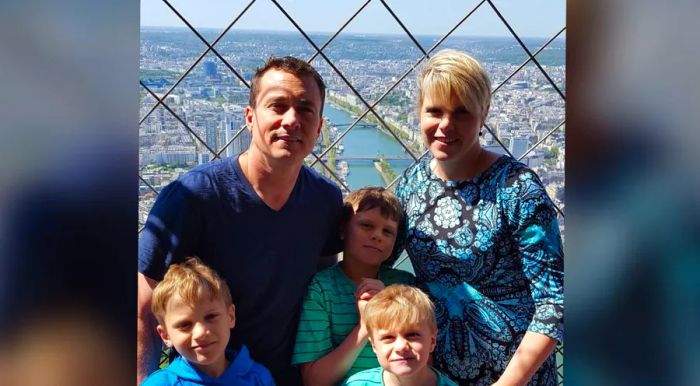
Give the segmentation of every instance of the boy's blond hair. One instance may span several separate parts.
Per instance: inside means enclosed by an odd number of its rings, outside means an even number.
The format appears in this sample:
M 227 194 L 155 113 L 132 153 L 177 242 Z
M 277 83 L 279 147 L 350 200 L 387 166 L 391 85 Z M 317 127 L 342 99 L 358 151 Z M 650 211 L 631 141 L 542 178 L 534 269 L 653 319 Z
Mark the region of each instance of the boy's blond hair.
M 481 127 L 485 121 L 489 109 L 491 98 L 491 83 L 487 73 L 478 61 L 466 53 L 451 49 L 443 49 L 433 56 L 420 71 L 417 78 L 417 112 L 419 116 L 425 96 L 430 95 L 442 102 L 450 102 L 454 95 L 470 113 L 479 118 Z
M 424 323 L 428 324 L 430 331 L 437 334 L 437 326 L 433 303 L 423 291 L 415 287 L 399 284 L 389 285 L 372 297 L 365 307 L 364 312 L 365 326 L 371 338 L 374 329 L 391 329 L 404 330 L 420 326 Z
M 222 299 L 228 308 L 232 303 L 232 298 L 228 286 L 213 269 L 204 264 L 197 257 L 191 257 L 182 263 L 170 265 L 162 281 L 155 287 L 152 297 L 152 311 L 159 323 L 163 324 L 167 303 L 177 293 L 188 306 L 194 307 L 198 300 L 205 296 L 209 296 L 211 300 Z
M 382 215 L 387 218 L 400 223 L 403 217 L 403 211 L 400 203 L 397 198 L 392 192 L 381 187 L 365 187 L 349 193 L 344 201 L 344 206 L 343 215 L 341 219 L 341 226 L 346 226 L 351 218 L 355 213 L 370 210 L 374 208 L 379 208 Z

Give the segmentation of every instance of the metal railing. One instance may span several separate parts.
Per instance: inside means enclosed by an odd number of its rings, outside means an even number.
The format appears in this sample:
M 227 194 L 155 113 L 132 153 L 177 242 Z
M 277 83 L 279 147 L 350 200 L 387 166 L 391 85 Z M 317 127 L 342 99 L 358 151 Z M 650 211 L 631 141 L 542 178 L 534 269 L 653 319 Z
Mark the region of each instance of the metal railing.
M 453 26 L 429 48 L 424 48 L 416 37 L 403 22 L 385 0 L 365 0 L 327 40 L 319 47 L 307 33 L 277 0 L 258 0 L 270 1 L 295 28 L 313 50 L 308 59 L 309 64 L 320 58 L 332 69 L 334 73 L 361 103 L 362 111 L 320 154 L 311 153 L 310 167 L 319 166 L 346 192 L 350 189 L 337 174 L 334 165 L 327 165 L 328 155 L 352 129 L 359 125 L 368 117 L 372 117 L 406 152 L 413 161 L 417 162 L 429 152 L 426 150 L 419 154 L 403 141 L 377 110 L 378 105 L 410 74 L 464 24 L 478 10 L 489 8 L 504 25 L 528 58 L 508 76 L 492 89 L 494 95 L 503 91 L 503 86 L 530 64 L 535 66 L 564 104 L 567 97 L 536 57 L 566 30 L 565 25 L 533 54 L 492 0 L 480 0 Z M 388 17 L 395 21 L 420 53 L 413 63 L 375 100 L 371 101 L 364 97 L 347 77 L 323 51 L 338 37 L 355 18 L 363 12 L 372 1 L 379 2 L 387 12 Z M 168 89 L 162 94 L 157 93 L 143 81 L 140 82 L 142 88 L 155 102 L 141 118 L 139 124 L 143 125 L 160 106 L 164 109 L 192 136 L 196 146 L 205 148 L 210 155 L 210 159 L 220 158 L 222 154 L 246 130 L 244 125 L 220 148 L 216 150 L 204 141 L 194 128 L 165 102 L 173 92 L 200 63 L 208 55 L 215 55 L 241 84 L 249 88 L 249 83 L 242 74 L 215 48 L 232 28 L 251 8 L 257 0 L 251 0 L 213 40 L 209 41 L 167 0 L 161 0 L 201 42 L 205 48 Z M 554 134 L 565 128 L 565 120 L 562 120 L 522 154 L 518 159 L 523 160 Z M 563 386 L 563 345 L 556 349 L 559 384 Z M 498 136 L 496 131 L 486 123 L 485 128 L 497 144 L 501 146 L 505 153 L 512 155 L 508 148 Z M 158 194 L 159 190 L 139 174 L 140 183 L 154 194 Z M 398 177 L 386 185 L 390 188 L 394 187 Z M 395 265 L 405 264 L 405 254 Z M 564 218 L 564 212 L 561 207 L 557 206 L 560 216 Z M 139 223 L 139 232 L 144 228 Z M 416 6 L 426 6 L 418 2 Z

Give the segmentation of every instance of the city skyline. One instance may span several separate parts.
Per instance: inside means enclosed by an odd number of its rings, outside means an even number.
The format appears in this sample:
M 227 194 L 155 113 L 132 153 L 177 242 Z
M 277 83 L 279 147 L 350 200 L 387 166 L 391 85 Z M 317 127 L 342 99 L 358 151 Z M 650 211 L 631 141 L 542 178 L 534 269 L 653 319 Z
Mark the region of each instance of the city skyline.
M 311 46 L 297 33 L 238 33 L 227 36 L 217 43 L 221 58 L 209 52 L 168 95 L 165 101 L 169 108 L 155 107 L 155 100 L 148 92 L 163 95 L 190 66 L 202 49 L 202 42 L 185 29 L 144 29 L 141 36 L 142 123 L 140 127 L 140 223 L 144 221 L 158 191 L 187 170 L 211 159 L 214 153 L 221 152 L 221 156 L 232 156 L 245 149 L 250 139 L 243 127 L 243 109 L 248 101 L 249 89 L 228 69 L 229 65 L 247 80 L 267 56 L 292 54 L 303 58 L 312 54 Z M 414 76 L 398 79 L 421 54 L 409 39 L 389 36 L 354 36 L 350 34 L 336 38 L 324 51 L 329 61 L 316 59 L 312 62 L 328 86 L 322 134 L 313 150 L 325 166 L 316 163 L 317 170 L 339 184 L 344 191 L 370 185 L 389 186 L 425 149 L 420 140 L 414 102 L 416 90 Z M 539 63 L 547 70 L 551 83 L 534 64 L 518 68 L 527 56 L 513 39 L 476 39 L 465 37 L 450 37 L 439 46 L 472 52 L 484 65 L 498 91 L 494 93 L 487 122 L 491 131 L 484 134 L 482 142 L 486 149 L 502 154 L 510 152 L 538 173 L 551 197 L 560 208 L 564 206 L 564 163 L 565 155 L 564 112 L 565 102 L 555 88 L 565 90 L 565 40 L 551 42 L 538 56 Z M 375 111 L 362 118 L 356 127 L 349 129 L 351 122 L 361 115 L 365 107 L 360 98 L 375 102 L 390 86 L 391 91 L 376 104 Z M 542 40 L 523 38 L 524 44 L 540 46 Z M 433 40 L 417 36 L 424 46 Z M 201 31 L 206 39 L 215 34 L 211 31 Z M 311 156 L 307 160 L 312 167 L 316 158 Z M 345 80 L 352 84 L 357 94 L 349 88 Z M 323 36 L 311 34 L 312 40 Z
M 430 10 L 426 10 L 423 3 L 415 1 L 385 1 L 412 34 L 434 36 L 444 35 L 481 1 L 436 0 L 431 2 Z M 540 0 L 492 1 L 520 37 L 547 38 L 554 36 L 566 23 L 566 4 L 562 1 Z M 280 0 L 279 3 L 306 32 L 334 33 L 365 1 L 329 2 L 318 0 Z M 222 30 L 247 6 L 248 2 L 208 1 L 206 5 L 179 0 L 169 2 L 195 27 Z M 292 24 L 271 1 L 259 0 L 254 2 L 233 27 L 234 30 L 291 32 L 297 30 Z M 406 34 L 379 0 L 370 2 L 356 18 L 343 30 L 347 33 L 362 34 Z M 499 37 L 512 36 L 488 3 L 484 3 L 454 32 L 454 36 Z M 187 27 L 170 8 L 160 0 L 143 0 L 141 4 L 141 27 Z M 432 14 L 425 14 L 435 9 L 444 11 L 436 11 Z

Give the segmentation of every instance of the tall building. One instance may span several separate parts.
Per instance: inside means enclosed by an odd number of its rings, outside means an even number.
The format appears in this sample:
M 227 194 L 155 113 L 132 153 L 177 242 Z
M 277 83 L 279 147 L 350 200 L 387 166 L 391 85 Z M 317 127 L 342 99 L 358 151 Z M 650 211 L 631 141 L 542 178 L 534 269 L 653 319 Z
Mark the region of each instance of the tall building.
M 526 137 L 514 137 L 510 140 L 509 149 L 513 157 L 517 159 L 521 157 L 528 150 L 529 146 L 529 139 Z
M 222 144 L 219 143 L 217 129 L 215 122 L 209 119 L 205 121 L 206 135 L 205 139 L 207 144 L 212 150 L 217 151 Z
M 222 125 L 223 138 L 224 142 L 220 145 L 223 146 L 229 143 L 244 125 L 242 109 L 240 111 L 237 109 L 232 112 L 226 113 Z M 241 153 L 247 149 L 251 141 L 252 137 L 250 133 L 247 129 L 244 129 L 232 143 L 226 148 L 225 155 L 230 156 Z
M 232 154 L 238 154 L 246 150 L 249 146 L 252 140 L 252 136 L 249 130 L 244 129 L 241 133 L 233 142 L 228 148 L 232 150 Z M 231 132 L 231 137 L 237 133 L 240 129 L 240 127 L 235 127 Z
M 215 79 L 218 77 L 217 70 L 217 65 L 215 61 L 211 60 L 204 63 L 203 66 L 204 75 L 208 78 L 211 79 Z

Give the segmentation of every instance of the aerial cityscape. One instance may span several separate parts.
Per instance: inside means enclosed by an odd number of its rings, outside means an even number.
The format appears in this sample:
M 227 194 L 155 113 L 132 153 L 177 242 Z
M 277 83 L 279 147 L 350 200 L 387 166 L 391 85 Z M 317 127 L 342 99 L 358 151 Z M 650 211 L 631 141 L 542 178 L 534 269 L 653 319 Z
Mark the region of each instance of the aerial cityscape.
M 244 126 L 243 111 L 248 102 L 249 89 L 241 80 L 249 82 L 256 67 L 271 55 L 291 55 L 312 60 L 328 86 L 322 133 L 307 163 L 339 184 L 344 191 L 370 185 L 389 185 L 426 150 L 421 141 L 418 121 L 415 113 L 416 71 L 412 69 L 424 54 L 407 36 L 340 34 L 319 55 L 300 33 L 291 32 L 234 31 L 227 34 L 214 46 L 225 62 L 210 50 L 188 29 L 171 27 L 141 27 L 141 82 L 161 99 L 171 88 L 162 105 L 155 107 L 156 100 L 145 87 L 141 87 L 140 138 L 139 160 L 140 172 L 139 224 L 143 224 L 158 191 L 186 171 L 215 157 L 231 156 L 246 149 L 251 138 Z M 453 48 L 467 51 L 483 63 L 491 78 L 494 93 L 482 141 L 487 149 L 519 158 L 538 174 L 555 204 L 564 212 L 565 102 L 559 92 L 565 94 L 565 38 L 555 39 L 537 55 L 537 60 L 557 88 L 552 85 L 532 61 L 512 75 L 529 58 L 514 38 L 449 36 L 434 52 L 442 48 Z M 416 36 L 423 50 L 429 50 L 439 37 Z M 532 52 L 544 44 L 547 38 L 522 39 Z M 309 35 L 319 48 L 331 35 L 316 33 Z M 201 30 L 202 35 L 210 42 L 216 39 L 219 31 Z M 564 218 L 560 216 L 560 227 L 564 236 Z M 369 113 L 363 100 L 375 108 Z M 183 77 L 194 62 L 198 63 Z M 358 97 L 347 83 L 359 93 Z

